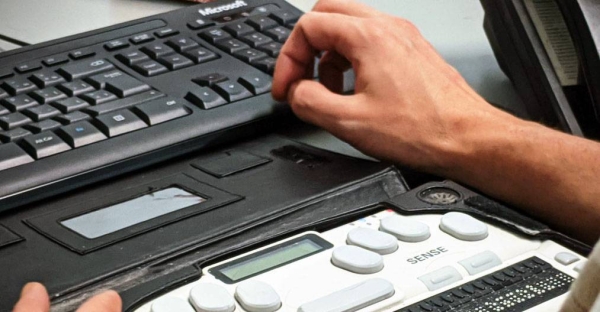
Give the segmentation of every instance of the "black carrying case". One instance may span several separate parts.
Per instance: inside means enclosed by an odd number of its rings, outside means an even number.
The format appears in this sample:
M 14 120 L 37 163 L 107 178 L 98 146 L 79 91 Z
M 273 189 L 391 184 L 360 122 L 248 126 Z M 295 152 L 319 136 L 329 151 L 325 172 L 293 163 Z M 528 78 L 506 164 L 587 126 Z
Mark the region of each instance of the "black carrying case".
M 16 301 L 21 287 L 28 281 L 39 281 L 47 286 L 56 311 L 73 311 L 82 301 L 98 291 L 109 288 L 117 290 L 123 298 L 125 311 L 132 309 L 146 299 L 160 294 L 167 290 L 200 277 L 199 264 L 243 249 L 255 243 L 262 243 L 329 220 L 342 220 L 378 203 L 407 191 L 407 187 L 399 171 L 390 165 L 353 158 L 317 149 L 273 135 L 183 157 L 131 174 L 5 213 L 0 218 L 0 266 L 2 270 L 0 311 L 10 310 Z M 177 186 L 209 200 L 94 239 L 88 239 L 61 225 L 62 221 L 160 190 L 170 186 Z

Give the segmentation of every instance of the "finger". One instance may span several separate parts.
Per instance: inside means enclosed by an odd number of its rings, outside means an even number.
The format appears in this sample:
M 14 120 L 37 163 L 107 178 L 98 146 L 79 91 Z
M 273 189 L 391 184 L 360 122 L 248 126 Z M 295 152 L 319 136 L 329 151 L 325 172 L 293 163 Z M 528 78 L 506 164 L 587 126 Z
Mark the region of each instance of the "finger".
M 315 5 L 312 10 L 316 12 L 331 13 L 336 13 L 358 17 L 375 17 L 381 15 L 380 12 L 366 5 L 357 2 L 352 0 L 319 0 Z
M 328 51 L 321 58 L 319 64 L 319 79 L 321 83 L 331 91 L 337 93 L 342 93 L 344 85 L 344 72 L 352 67 L 350 62 L 338 53 L 333 51 Z
M 13 310 L 13 312 L 48 312 L 50 308 L 50 303 L 48 294 L 44 286 L 39 283 L 33 282 L 25 285 L 22 290 L 20 298 Z
M 76 312 L 121 312 L 122 306 L 122 302 L 120 297 L 117 292 L 113 291 L 106 291 L 87 300 Z
M 277 62 L 273 85 L 273 96 L 278 100 L 284 100 L 291 84 L 305 77 L 309 66 L 319 51 L 335 51 L 354 64 L 358 62 L 358 57 L 363 54 L 365 38 L 362 32 L 359 18 L 346 16 L 338 14 L 320 13 L 311 12 L 304 15 L 295 27 L 287 42 L 283 47 Z
M 314 124 L 330 131 L 335 131 L 341 120 L 351 119 L 355 110 L 355 96 L 346 96 L 333 93 L 320 83 L 313 80 L 302 80 L 295 83 L 290 89 L 288 101 L 296 115 L 303 120 Z

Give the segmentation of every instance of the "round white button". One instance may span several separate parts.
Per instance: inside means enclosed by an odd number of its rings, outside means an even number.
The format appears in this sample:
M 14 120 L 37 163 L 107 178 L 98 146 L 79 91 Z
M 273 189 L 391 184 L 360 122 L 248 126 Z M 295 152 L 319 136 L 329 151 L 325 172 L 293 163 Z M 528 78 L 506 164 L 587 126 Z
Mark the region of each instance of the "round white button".
M 445 232 L 461 240 L 470 241 L 476 241 L 484 239 L 488 236 L 488 228 L 486 224 L 466 214 L 458 212 L 451 212 L 446 214 L 441 218 L 440 229 Z
M 151 312 L 170 312 L 174 311 L 183 312 L 194 312 L 194 310 L 186 300 L 180 298 L 174 297 L 163 297 L 158 299 L 153 302 L 151 308 Z
M 398 239 L 405 242 L 420 242 L 426 240 L 430 237 L 430 230 L 428 225 L 419 221 L 409 218 L 405 218 L 395 215 L 393 215 L 381 220 L 380 226 L 380 230 L 393 235 Z
M 395 252 L 398 248 L 398 244 L 396 238 L 391 235 L 367 228 L 359 228 L 352 229 L 348 234 L 347 239 L 347 243 L 351 245 L 355 245 L 364 248 L 382 255 L 389 254 Z
M 580 260 L 579 257 L 571 253 L 567 252 L 561 252 L 557 254 L 556 253 L 555 260 L 558 262 L 563 265 L 569 265 Z
M 355 273 L 364 274 L 370 274 L 375 273 L 383 269 L 384 265 L 382 256 L 378 254 L 356 246 L 352 246 L 345 245 L 336 248 L 332 254 L 332 263 L 336 266 Z
M 271 286 L 263 282 L 252 280 L 248 280 L 238 285 L 236 289 L 235 297 L 245 310 L 252 312 L 272 312 L 278 310 L 281 306 L 281 301 L 279 296 Z
M 196 310 L 198 312 L 231 312 L 235 310 L 235 303 L 231 294 L 222 286 L 216 284 L 206 283 L 201 283 L 190 290 L 190 301 Z

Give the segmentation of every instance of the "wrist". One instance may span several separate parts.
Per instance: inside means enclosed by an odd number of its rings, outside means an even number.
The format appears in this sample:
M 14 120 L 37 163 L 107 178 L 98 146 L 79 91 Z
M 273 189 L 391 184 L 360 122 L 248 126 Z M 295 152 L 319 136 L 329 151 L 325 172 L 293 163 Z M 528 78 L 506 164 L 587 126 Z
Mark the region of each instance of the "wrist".
M 486 168 L 492 169 L 494 162 L 502 162 L 504 158 L 520 152 L 516 150 L 515 141 L 527 135 L 531 128 L 539 125 L 518 118 L 487 104 L 484 109 L 474 110 L 467 114 L 460 114 L 453 119 L 450 126 L 451 140 L 440 146 L 440 155 L 438 161 L 439 173 L 443 176 L 461 181 L 477 175 L 485 174 Z

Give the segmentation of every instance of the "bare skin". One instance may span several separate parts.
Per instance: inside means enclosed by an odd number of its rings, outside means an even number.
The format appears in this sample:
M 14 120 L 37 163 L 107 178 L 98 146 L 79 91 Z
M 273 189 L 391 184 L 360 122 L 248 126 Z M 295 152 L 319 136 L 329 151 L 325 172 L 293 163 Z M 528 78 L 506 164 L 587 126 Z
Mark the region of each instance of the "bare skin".
M 323 0 L 301 18 L 283 49 L 277 63 L 272 94 L 276 99 L 288 101 L 296 114 L 303 120 L 318 125 L 366 154 L 446 177 L 477 188 L 490 195 L 520 207 L 553 227 L 593 245 L 600 235 L 600 144 L 552 130 L 538 124 L 518 119 L 492 106 L 479 96 L 451 66 L 447 64 L 409 21 L 381 13 L 361 4 L 345 0 Z M 356 74 L 355 95 L 340 95 L 343 71 L 352 67 Z M 321 82 L 303 78 L 311 76 L 312 60 L 320 52 L 325 52 L 319 69 Z
M 552 130 L 538 124 L 518 119 L 490 105 L 469 86 L 456 70 L 446 63 L 410 22 L 382 13 L 350 0 L 320 0 L 311 13 L 305 14 L 296 25 L 277 62 L 272 93 L 275 99 L 289 102 L 297 116 L 324 129 L 369 155 L 440 175 L 471 186 L 523 209 L 554 227 L 593 245 L 600 235 L 600 144 Z M 49 296 L 41 284 L 31 283 L 24 287 L 21 298 L 13 312 L 49 312 Z M 107 292 L 94 297 L 79 308 L 78 312 L 109 312 L 121 310 L 121 301 L 116 292 Z M 341 95 L 343 72 L 352 67 L 356 74 L 355 95 Z M 323 52 L 319 69 L 320 83 L 311 80 L 314 57 Z
M 44 286 L 39 283 L 32 282 L 25 285 L 21 293 L 20 299 L 13 309 L 13 312 L 50 312 L 50 302 L 48 294 Z M 122 303 L 118 294 L 113 291 L 107 291 L 95 296 L 84 303 L 76 312 L 120 312 Z

